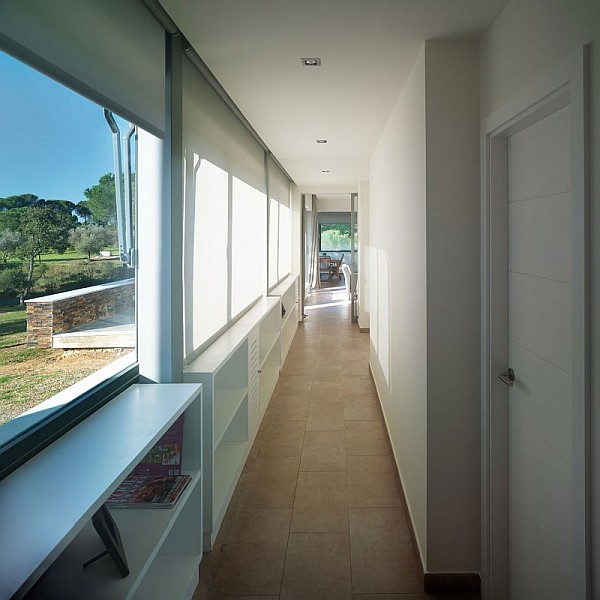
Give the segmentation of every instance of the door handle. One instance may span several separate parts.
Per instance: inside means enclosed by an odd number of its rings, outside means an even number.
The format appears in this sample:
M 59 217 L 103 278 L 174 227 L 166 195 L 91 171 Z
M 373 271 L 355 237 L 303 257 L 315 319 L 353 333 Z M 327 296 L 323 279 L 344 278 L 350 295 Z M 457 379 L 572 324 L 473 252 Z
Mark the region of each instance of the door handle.
M 515 379 L 515 375 L 513 370 L 512 368 L 508 368 L 505 372 L 498 375 L 498 378 L 504 383 L 510 387 L 512 387 L 514 383 Z

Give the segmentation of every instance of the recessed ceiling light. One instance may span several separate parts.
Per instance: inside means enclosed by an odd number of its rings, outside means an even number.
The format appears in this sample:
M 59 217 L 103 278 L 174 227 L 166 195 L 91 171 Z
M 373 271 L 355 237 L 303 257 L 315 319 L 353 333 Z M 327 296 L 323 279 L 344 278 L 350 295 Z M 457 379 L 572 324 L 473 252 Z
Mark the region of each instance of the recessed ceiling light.
M 320 144 L 325 144 L 329 141 L 325 139 L 317 139 L 316 142 Z
M 317 66 L 321 66 L 321 58 L 301 58 L 301 61 L 304 66 L 314 67 Z

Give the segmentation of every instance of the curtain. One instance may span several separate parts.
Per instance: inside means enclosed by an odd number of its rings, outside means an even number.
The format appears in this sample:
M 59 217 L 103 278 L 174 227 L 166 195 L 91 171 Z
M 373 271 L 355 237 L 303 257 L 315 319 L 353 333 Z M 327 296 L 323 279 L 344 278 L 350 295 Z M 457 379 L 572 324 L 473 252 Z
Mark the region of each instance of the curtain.
M 318 215 L 317 198 L 314 194 L 312 197 L 312 210 L 313 214 L 312 227 L 312 242 L 310 252 L 310 289 L 317 289 L 321 288 L 320 277 L 319 250 L 318 221 Z

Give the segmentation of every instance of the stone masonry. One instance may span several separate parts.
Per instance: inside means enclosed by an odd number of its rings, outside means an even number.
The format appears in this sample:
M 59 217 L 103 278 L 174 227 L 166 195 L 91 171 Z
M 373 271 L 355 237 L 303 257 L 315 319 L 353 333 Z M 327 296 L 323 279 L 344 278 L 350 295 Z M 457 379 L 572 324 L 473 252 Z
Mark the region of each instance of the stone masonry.
M 52 334 L 68 331 L 96 320 L 114 315 L 134 307 L 135 285 L 133 279 L 120 281 L 42 297 L 26 301 L 27 307 L 27 347 L 52 348 Z

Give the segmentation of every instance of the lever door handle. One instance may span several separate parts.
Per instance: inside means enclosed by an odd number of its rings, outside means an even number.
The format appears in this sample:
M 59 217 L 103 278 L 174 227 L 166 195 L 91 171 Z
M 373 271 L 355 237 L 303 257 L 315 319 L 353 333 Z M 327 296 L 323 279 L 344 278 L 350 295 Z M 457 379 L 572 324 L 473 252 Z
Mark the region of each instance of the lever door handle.
M 498 375 L 498 378 L 504 383 L 510 387 L 512 387 L 514 383 L 515 379 L 515 375 L 513 370 L 512 368 L 508 368 L 505 372 Z

